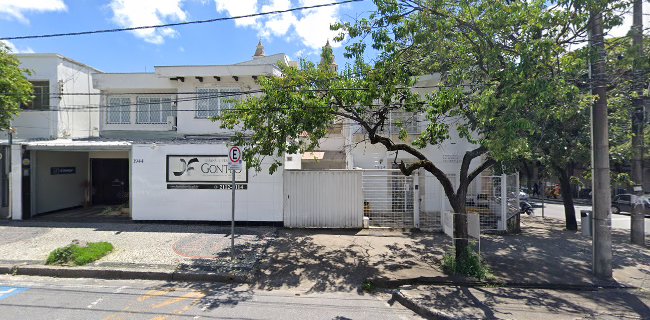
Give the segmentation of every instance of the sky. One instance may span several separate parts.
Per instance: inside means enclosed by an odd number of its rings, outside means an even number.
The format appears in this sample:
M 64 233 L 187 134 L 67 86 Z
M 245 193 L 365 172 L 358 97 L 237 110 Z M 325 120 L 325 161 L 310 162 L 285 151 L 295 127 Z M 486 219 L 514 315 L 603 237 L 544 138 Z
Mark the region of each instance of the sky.
M 266 54 L 284 53 L 294 60 L 302 58 L 318 61 L 321 47 L 335 36 L 335 32 L 329 30 L 329 24 L 338 21 L 353 21 L 368 14 L 375 7 L 370 0 L 323 8 L 260 17 L 208 23 L 204 24 L 113 33 L 42 39 L 14 40 L 6 44 L 15 52 L 58 53 L 106 72 L 152 72 L 154 66 L 171 65 L 209 65 L 230 64 L 249 60 L 255 51 L 256 44 L 260 39 L 265 47 Z M 71 32 L 151 25 L 243 15 L 334 2 L 338 0 L 0 0 L 0 37 Z M 623 24 L 610 32 L 611 36 L 625 36 L 631 25 L 631 18 L 628 14 Z M 345 44 L 332 42 L 337 61 L 341 66 L 344 62 L 343 53 Z M 644 12 L 650 13 L 650 1 L 644 1 Z
M 154 66 L 171 65 L 210 65 L 229 64 L 250 60 L 260 39 L 264 45 L 266 54 L 285 53 L 293 60 L 303 58 L 318 61 L 322 46 L 337 34 L 328 29 L 330 24 L 337 21 L 352 21 L 368 14 L 373 8 L 372 1 L 367 1 L 281 14 L 193 25 L 112 33 L 40 39 L 13 40 L 6 44 L 15 52 L 58 53 L 106 72 L 152 72 Z M 151 25 L 234 16 L 335 2 L 338 0 L 0 0 L 0 37 L 59 33 Z M 344 61 L 343 54 L 345 44 L 332 42 L 337 61 Z

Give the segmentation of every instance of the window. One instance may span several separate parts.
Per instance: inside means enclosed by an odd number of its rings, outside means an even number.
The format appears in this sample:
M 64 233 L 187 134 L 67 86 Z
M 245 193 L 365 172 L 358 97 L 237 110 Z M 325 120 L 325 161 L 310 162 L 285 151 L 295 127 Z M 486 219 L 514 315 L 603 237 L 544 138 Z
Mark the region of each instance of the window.
M 34 98 L 31 103 L 22 106 L 23 109 L 28 110 L 45 110 L 49 109 L 50 100 L 49 98 L 50 94 L 50 90 L 49 81 L 31 81 L 34 90 L 33 95 L 34 93 Z
M 171 97 L 137 97 L 136 118 L 136 123 L 141 124 L 163 124 L 167 123 L 167 117 L 176 115 L 175 109 L 173 106 Z
M 411 112 L 390 112 L 390 126 L 391 134 L 398 134 L 402 128 L 409 134 L 418 134 L 418 117 L 417 113 Z
M 130 113 L 131 101 L 129 97 L 108 97 L 107 119 L 107 123 L 112 124 L 130 124 Z
M 239 89 L 226 89 L 204 88 L 199 88 L 197 91 L 196 118 L 208 118 L 220 115 L 221 111 L 232 108 L 233 104 L 232 100 L 239 99 Z

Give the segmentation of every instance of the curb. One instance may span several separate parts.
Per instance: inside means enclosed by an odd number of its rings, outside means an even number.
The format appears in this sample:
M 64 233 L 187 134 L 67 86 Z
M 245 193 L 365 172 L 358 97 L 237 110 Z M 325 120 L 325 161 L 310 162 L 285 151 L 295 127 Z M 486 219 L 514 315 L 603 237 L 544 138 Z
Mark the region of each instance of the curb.
M 144 280 L 176 281 L 187 282 L 211 282 L 234 283 L 244 283 L 249 282 L 250 278 L 245 276 L 232 273 L 200 272 L 150 270 L 116 269 L 85 268 L 81 267 L 62 267 L 31 265 L 15 265 L 11 266 L 3 265 L 0 268 L 0 273 L 15 275 L 40 276 L 67 278 L 84 278 L 105 279 L 109 280 L 118 279 L 124 279 L 131 280 L 135 279 Z
M 562 284 L 554 283 L 531 283 L 509 282 L 491 282 L 477 281 L 455 277 L 418 277 L 416 278 L 394 279 L 377 278 L 368 280 L 378 287 L 388 289 L 398 289 L 403 286 L 410 285 L 427 285 L 450 286 L 481 287 L 503 287 L 529 289 L 541 289 L 571 291 L 592 291 L 600 289 L 637 289 L 637 287 L 608 282 L 594 283 Z
M 458 318 L 451 317 L 440 311 L 433 309 L 426 308 L 412 301 L 408 298 L 399 290 L 395 290 L 392 294 L 392 300 L 397 301 L 405 307 L 426 319 L 447 320 L 455 320 Z

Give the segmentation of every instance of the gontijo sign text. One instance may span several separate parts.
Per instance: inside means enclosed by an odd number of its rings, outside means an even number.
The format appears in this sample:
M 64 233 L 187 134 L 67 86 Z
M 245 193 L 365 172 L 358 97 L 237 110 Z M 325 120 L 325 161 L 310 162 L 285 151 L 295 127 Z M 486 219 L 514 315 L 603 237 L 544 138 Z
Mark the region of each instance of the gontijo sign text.
M 228 155 L 167 155 L 166 182 L 193 183 L 221 183 L 232 182 L 232 173 L 228 167 Z M 245 164 L 244 163 L 241 170 L 235 170 L 235 177 L 236 183 L 248 183 L 248 177 Z

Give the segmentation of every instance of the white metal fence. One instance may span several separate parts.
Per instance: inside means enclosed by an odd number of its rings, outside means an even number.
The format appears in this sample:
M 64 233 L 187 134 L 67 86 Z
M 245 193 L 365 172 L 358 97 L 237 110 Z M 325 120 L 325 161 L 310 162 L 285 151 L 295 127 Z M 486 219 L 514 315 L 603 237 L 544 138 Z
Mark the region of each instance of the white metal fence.
M 284 170 L 284 227 L 311 228 L 362 228 L 363 209 L 362 175 L 360 170 L 330 170 L 312 171 Z
M 400 170 L 395 169 L 393 170 L 388 169 L 384 170 L 362 170 L 364 216 L 368 217 L 370 226 L 375 227 L 410 228 L 416 227 L 419 220 L 419 209 L 416 188 L 418 179 L 417 174 L 410 176 L 404 176 Z
M 479 214 L 481 230 L 505 231 L 507 226 L 508 219 L 513 218 L 519 211 L 519 183 L 518 174 L 504 175 L 497 176 L 481 176 L 476 178 L 469 186 L 466 201 L 466 208 L 468 213 L 474 213 Z
M 442 213 L 449 210 L 420 212 L 420 199 L 439 196 L 418 188 L 421 180 L 417 172 L 410 176 L 404 176 L 398 169 L 365 169 L 358 170 L 285 170 L 284 175 L 284 225 L 288 227 L 349 228 L 362 228 L 363 218 L 367 218 L 371 227 L 420 228 L 430 230 L 443 230 Z M 519 211 L 519 191 L 518 174 L 494 176 L 480 176 L 469 185 L 466 201 L 467 214 L 477 214 L 481 231 L 506 231 L 510 220 L 515 221 Z M 440 195 L 441 208 L 449 204 L 446 196 Z

